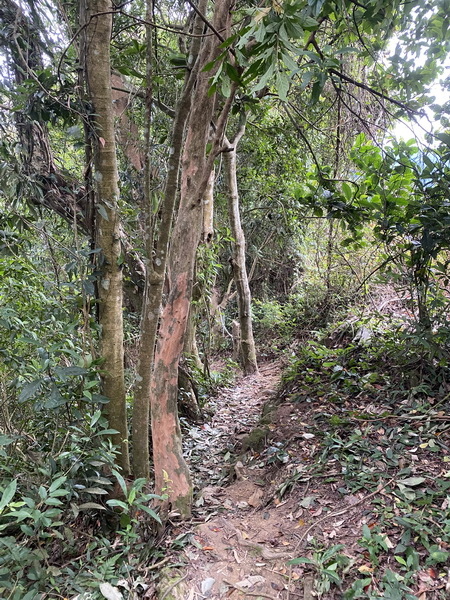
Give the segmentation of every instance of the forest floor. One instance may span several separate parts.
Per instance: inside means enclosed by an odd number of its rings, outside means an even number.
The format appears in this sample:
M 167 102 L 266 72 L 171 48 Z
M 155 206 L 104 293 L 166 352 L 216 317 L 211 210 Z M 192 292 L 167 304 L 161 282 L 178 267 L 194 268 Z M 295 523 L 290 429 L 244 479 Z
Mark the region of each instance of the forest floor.
M 300 380 L 293 385 L 280 387 L 282 365 L 278 362 L 261 363 L 259 373 L 239 380 L 223 390 L 209 403 L 213 416 L 206 423 L 192 427 L 185 439 L 185 450 L 194 476 L 196 495 L 192 523 L 175 526 L 166 542 L 172 558 L 159 583 L 158 600 L 241 599 L 299 600 L 354 598 L 371 598 L 435 600 L 450 597 L 450 572 L 444 567 L 450 556 L 444 530 L 448 532 L 449 474 L 446 468 L 450 448 L 443 442 L 444 424 L 437 411 L 434 422 L 413 410 L 407 423 L 405 406 L 400 411 L 404 416 L 392 414 L 392 406 L 370 403 L 370 396 L 333 399 L 322 389 L 312 396 L 309 387 Z M 430 509 L 416 509 L 409 503 L 422 500 Z

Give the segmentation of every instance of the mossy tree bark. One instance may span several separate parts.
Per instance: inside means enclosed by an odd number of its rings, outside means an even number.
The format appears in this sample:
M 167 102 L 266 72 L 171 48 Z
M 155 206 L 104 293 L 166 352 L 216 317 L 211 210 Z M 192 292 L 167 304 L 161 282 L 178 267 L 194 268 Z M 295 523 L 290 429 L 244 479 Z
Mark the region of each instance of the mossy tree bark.
M 239 193 L 237 179 L 237 146 L 245 131 L 245 122 L 243 122 L 232 143 L 226 140 L 227 150 L 223 155 L 224 175 L 227 192 L 230 223 L 233 240 L 232 245 L 232 265 L 237 294 L 240 336 L 239 341 L 240 350 L 238 354 L 245 374 L 251 374 L 258 371 L 256 355 L 256 350 L 253 333 L 251 313 L 251 295 L 246 267 L 245 246 L 246 248 L 245 237 L 240 218 Z
M 88 92 L 93 106 L 94 124 L 96 139 L 94 156 L 96 188 L 96 245 L 102 251 L 99 260 L 99 316 L 101 328 L 101 353 L 104 359 L 102 370 L 103 394 L 110 399 L 106 408 L 110 427 L 119 432 L 111 437 L 120 449 L 119 463 L 125 474 L 129 473 L 128 435 L 124 376 L 122 293 L 122 256 L 120 220 L 118 205 L 119 192 L 118 183 L 119 178 L 117 165 L 115 139 L 114 120 L 111 89 L 110 44 L 113 6 L 110 0 L 86 0 L 85 70 Z
M 235 88 L 226 100 L 216 124 L 211 150 L 207 156 L 207 146 L 210 139 L 210 127 L 217 99 L 216 94 L 208 94 L 210 73 L 204 73 L 203 68 L 220 54 L 219 41 L 214 35 L 204 36 L 199 58 L 200 68 L 194 92 L 195 97 L 189 117 L 183 154 L 180 193 L 180 205 L 171 240 L 168 269 L 169 295 L 162 314 L 155 359 L 152 387 L 151 419 L 156 492 L 165 491 L 168 497 L 163 506 L 163 515 L 170 507 L 186 518 L 191 514 L 192 486 L 188 467 L 182 455 L 181 436 L 177 410 L 178 368 L 183 346 L 191 299 L 196 251 L 202 231 L 203 200 L 212 168 L 222 140 L 228 114 L 233 100 Z M 229 31 L 233 0 L 224 0 L 215 3 L 213 23 L 216 30 L 226 37 Z

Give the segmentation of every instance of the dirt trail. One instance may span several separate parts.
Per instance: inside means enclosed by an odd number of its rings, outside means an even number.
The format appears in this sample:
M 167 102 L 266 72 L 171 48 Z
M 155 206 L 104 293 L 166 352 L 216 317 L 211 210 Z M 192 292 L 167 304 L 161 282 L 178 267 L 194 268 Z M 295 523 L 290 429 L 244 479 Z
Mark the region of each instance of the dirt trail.
M 284 599 L 289 597 L 287 590 L 289 570 L 285 562 L 293 557 L 296 544 L 294 516 L 289 502 L 275 504 L 266 492 L 272 487 L 269 478 L 273 475 L 268 450 L 263 437 L 270 430 L 260 426 L 261 410 L 268 400 L 275 395 L 282 368 L 279 363 L 262 364 L 259 373 L 239 380 L 237 385 L 223 390 L 211 403 L 214 415 L 209 423 L 191 429 L 190 435 L 186 436 L 185 449 L 194 478 L 197 492 L 190 542 L 184 547 L 180 559 L 188 562 L 188 567 L 181 571 L 170 573 L 160 590 L 160 598 L 191 600 L 203 598 L 218 599 L 259 598 Z M 291 576 L 292 599 L 299 596 L 295 589 L 298 576 L 295 572 Z M 310 596 L 302 594 L 305 599 Z
M 439 600 L 450 597 L 450 571 L 434 567 L 433 561 L 450 561 L 450 547 L 441 524 L 442 511 L 448 510 L 448 480 L 449 472 L 448 411 L 441 405 L 448 396 L 422 414 L 413 403 L 397 402 L 379 386 L 353 388 L 331 381 L 328 364 L 320 370 L 309 369 L 279 390 L 280 363 L 261 364 L 260 373 L 237 381 L 210 402 L 215 415 L 205 424 L 191 428 L 185 437 L 185 451 L 195 482 L 194 512 L 192 522 L 174 525 L 168 545 L 168 566 L 159 577 L 158 600 L 242 599 L 297 600 L 342 600 L 344 590 L 351 597 L 408 598 Z M 416 558 L 415 571 L 404 573 L 411 568 L 406 560 L 411 552 Z M 422 519 L 422 514 L 432 498 L 436 499 Z M 300 564 L 288 565 L 294 558 L 301 558 Z M 305 558 L 314 564 L 304 564 Z
M 338 472 L 328 464 L 327 475 L 334 475 L 333 482 L 325 482 L 322 475 L 312 473 L 311 468 L 319 448 L 311 431 L 315 415 L 322 410 L 321 400 L 302 394 L 276 402 L 282 367 L 279 362 L 262 364 L 258 374 L 240 379 L 232 386 L 224 389 L 209 403 L 215 414 L 208 423 L 191 428 L 185 439 L 185 450 L 194 478 L 196 492 L 193 520 L 174 531 L 168 545 L 182 548 L 172 559 L 181 566 L 166 569 L 161 578 L 158 593 L 158 600 L 173 600 L 226 599 L 313 600 L 314 579 L 305 565 L 288 566 L 288 561 L 303 555 L 312 535 L 317 535 L 328 544 L 340 542 L 346 545 L 347 556 L 353 560 L 361 552 L 357 542 L 362 525 L 370 518 L 371 508 L 368 500 L 379 492 L 348 494 L 344 497 L 337 491 L 341 484 Z M 271 404 L 270 414 L 262 416 L 263 406 Z M 325 598 L 336 600 L 340 596 L 330 592 Z
M 218 484 L 229 479 L 230 473 L 230 458 L 240 451 L 240 444 L 245 437 L 256 428 L 260 420 L 262 408 L 269 398 L 274 396 L 281 376 L 281 367 L 279 363 L 266 363 L 261 366 L 258 374 L 240 378 L 238 382 L 221 390 L 219 394 L 209 402 L 209 409 L 214 413 L 210 421 L 197 427 L 192 427 L 184 442 L 185 455 L 189 462 L 197 491 L 206 485 Z

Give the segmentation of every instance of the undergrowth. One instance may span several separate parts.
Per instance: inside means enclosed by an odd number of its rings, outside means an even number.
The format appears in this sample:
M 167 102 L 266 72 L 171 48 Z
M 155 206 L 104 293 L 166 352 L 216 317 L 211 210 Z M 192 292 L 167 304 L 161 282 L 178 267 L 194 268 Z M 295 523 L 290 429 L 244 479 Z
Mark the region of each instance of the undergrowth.
M 450 471 L 447 467 L 450 460 L 448 438 L 450 405 L 448 355 L 445 330 L 424 332 L 413 328 L 395 327 L 383 330 L 368 322 L 354 322 L 339 325 L 324 333 L 319 341 L 311 341 L 296 351 L 286 372 L 281 396 L 284 401 L 310 408 L 311 420 L 307 436 L 314 440 L 306 466 L 299 463 L 289 478 L 283 481 L 278 490 L 281 497 L 300 482 L 317 477 L 333 486 L 341 497 L 371 494 L 370 505 L 366 505 L 357 547 L 335 545 L 310 537 L 303 555 L 290 562 L 314 573 L 316 597 L 370 600 L 384 598 L 391 600 L 446 599 L 450 592 Z
M 132 592 L 131 584 L 149 587 L 140 576 L 143 563 L 158 555 L 154 542 L 156 533 L 153 524 L 160 519 L 149 505 L 154 496 L 145 492 L 146 480 L 140 479 L 128 485 L 114 466 L 115 451 L 108 438 L 109 430 L 105 429 L 106 422 L 97 410 L 90 418 L 69 427 L 70 441 L 60 453 L 51 456 L 39 453 L 23 455 L 20 435 L 14 440 L 2 435 L 0 501 L 0 597 L 10 600 L 40 600 L 44 598 L 60 598 L 77 596 L 78 600 L 96 600 L 104 597 L 101 587 L 121 585 L 124 599 Z M 9 452 L 14 443 L 15 451 Z

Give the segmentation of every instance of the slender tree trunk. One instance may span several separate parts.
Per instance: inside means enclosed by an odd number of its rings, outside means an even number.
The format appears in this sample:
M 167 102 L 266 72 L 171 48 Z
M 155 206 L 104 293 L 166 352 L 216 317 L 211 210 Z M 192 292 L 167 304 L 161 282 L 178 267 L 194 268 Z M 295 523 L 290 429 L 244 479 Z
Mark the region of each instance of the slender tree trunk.
M 258 371 L 254 338 L 253 333 L 251 313 L 251 296 L 246 267 L 245 252 L 245 238 L 240 219 L 239 194 L 237 180 L 237 146 L 245 131 L 245 124 L 243 124 L 235 138 L 231 143 L 227 140 L 228 151 L 223 154 L 224 174 L 228 197 L 228 206 L 233 239 L 232 246 L 232 262 L 237 294 L 238 305 L 240 337 L 239 341 L 240 349 L 238 353 L 245 375 L 251 374 Z
M 118 207 L 119 192 L 115 140 L 114 119 L 111 90 L 110 55 L 110 41 L 113 7 L 110 0 L 86 0 L 87 13 L 86 44 L 85 52 L 87 85 L 95 116 L 96 143 L 94 159 L 95 165 L 97 224 L 97 245 L 101 250 L 99 261 L 99 316 L 101 328 L 101 351 L 104 361 L 102 368 L 103 392 L 109 399 L 107 410 L 110 427 L 119 432 L 111 437 L 120 448 L 119 463 L 126 475 L 129 471 L 128 436 L 124 377 L 122 294 L 122 283 L 120 219 Z
M 177 409 L 177 393 L 178 367 L 183 345 L 191 298 L 196 251 L 202 231 L 202 202 L 216 155 L 219 149 L 235 89 L 226 100 L 217 123 L 211 151 L 206 158 L 206 151 L 216 99 L 215 95 L 208 94 L 210 74 L 200 70 L 195 90 L 195 98 L 190 115 L 183 154 L 180 199 L 180 205 L 172 237 L 168 268 L 169 296 L 162 314 L 153 375 L 151 417 L 156 493 L 165 491 L 168 497 L 167 501 L 163 506 L 163 514 L 171 507 L 185 518 L 191 514 L 192 484 L 188 468 L 182 454 L 181 437 Z M 223 0 L 215 3 L 214 27 L 226 37 L 229 30 L 232 0 Z M 204 38 L 200 60 L 202 67 L 215 59 L 220 52 L 219 41 L 211 35 Z
M 196 322 L 199 311 L 199 304 L 202 295 L 202 291 L 198 282 L 193 287 L 192 297 L 187 324 L 184 340 L 183 354 L 187 358 L 192 361 L 197 369 L 202 370 L 203 366 L 200 356 L 196 339 Z
M 199 352 L 196 337 L 196 328 L 197 319 L 200 309 L 200 302 L 205 291 L 196 277 L 197 281 L 193 288 L 192 298 L 185 337 L 183 353 L 194 361 L 195 365 L 199 370 L 203 370 L 203 364 Z M 208 246 L 211 244 L 214 234 L 213 220 L 214 208 L 214 191 L 215 171 L 213 168 L 209 178 L 203 201 L 203 225 L 201 237 L 201 244 Z
M 193 30 L 194 35 L 188 63 L 193 66 L 186 77 L 184 88 L 176 109 L 172 130 L 171 150 L 161 208 L 157 239 L 155 240 L 155 223 L 151 221 L 150 166 L 149 156 L 146 160 L 145 189 L 147 210 L 146 239 L 147 261 L 146 277 L 141 325 L 140 349 L 135 388 L 132 425 L 133 445 L 133 471 L 136 477 L 149 477 L 149 443 L 151 382 L 159 320 L 162 305 L 164 281 L 167 261 L 170 235 L 178 191 L 179 176 L 184 136 L 192 100 L 192 93 L 200 67 L 198 56 L 200 48 L 203 25 L 201 18 L 196 18 Z M 151 109 L 149 98 L 152 82 L 152 57 L 150 51 L 147 57 L 147 126 L 150 127 Z M 200 0 L 199 9 L 204 11 L 208 0 Z M 151 9 L 151 0 L 149 1 L 147 12 Z

